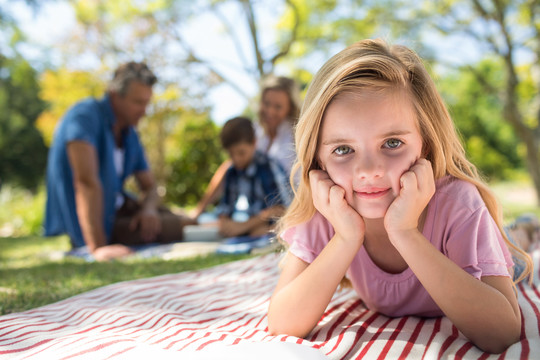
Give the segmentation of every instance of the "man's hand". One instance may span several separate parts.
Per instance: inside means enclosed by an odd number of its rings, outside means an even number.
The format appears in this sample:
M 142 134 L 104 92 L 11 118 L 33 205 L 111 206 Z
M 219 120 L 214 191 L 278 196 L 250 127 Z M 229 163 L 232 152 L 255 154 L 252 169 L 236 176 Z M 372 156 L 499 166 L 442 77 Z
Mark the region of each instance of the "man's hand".
M 119 244 L 115 244 L 111 245 L 108 245 L 96 248 L 93 253 L 94 258 L 98 261 L 107 261 L 113 259 L 127 256 L 134 253 L 129 247 Z
M 155 240 L 157 236 L 161 233 L 161 224 L 158 212 L 154 209 L 144 208 L 134 216 L 130 223 L 129 228 L 131 231 L 135 231 L 139 229 L 141 237 L 145 242 L 151 242 Z

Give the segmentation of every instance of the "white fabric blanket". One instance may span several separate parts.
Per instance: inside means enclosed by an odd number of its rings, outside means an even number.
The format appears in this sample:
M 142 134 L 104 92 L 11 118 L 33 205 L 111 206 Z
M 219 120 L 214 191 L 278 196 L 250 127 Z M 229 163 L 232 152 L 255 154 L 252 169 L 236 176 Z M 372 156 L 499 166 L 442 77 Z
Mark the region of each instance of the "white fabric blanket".
M 272 254 L 197 271 L 187 272 L 113 284 L 44 307 L 0 317 L 0 359 L 135 359 L 139 358 L 172 359 L 332 359 L 395 359 L 399 358 L 506 359 L 533 358 L 540 355 L 540 295 L 537 282 L 532 288 L 525 283 L 518 284 L 519 300 L 523 315 L 522 339 L 500 356 L 484 353 L 470 343 L 446 318 L 426 319 L 414 317 L 390 318 L 367 310 L 351 289 L 336 293 L 319 324 L 306 339 L 283 335 L 275 336 L 268 335 L 266 314 L 269 300 L 278 278 L 278 255 Z M 539 252 L 533 254 L 537 265 Z

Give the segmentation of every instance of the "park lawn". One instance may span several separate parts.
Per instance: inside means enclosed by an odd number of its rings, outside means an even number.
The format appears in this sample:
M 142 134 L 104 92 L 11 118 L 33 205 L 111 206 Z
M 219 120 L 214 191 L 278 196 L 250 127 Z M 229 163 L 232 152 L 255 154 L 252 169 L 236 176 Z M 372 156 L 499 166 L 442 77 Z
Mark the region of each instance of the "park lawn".
M 39 229 L 44 200 L 42 192 L 35 196 L 24 196 L 13 190 L 11 195 L 4 190 L 0 199 L 0 231 L 7 220 L 14 219 L 15 226 L 8 225 L 19 232 L 10 237 L 0 237 L 0 315 L 22 311 L 52 303 L 102 286 L 117 282 L 205 268 L 232 261 L 243 259 L 250 256 L 236 256 L 214 255 L 184 260 L 139 259 L 135 258 L 104 263 L 89 263 L 81 259 L 72 258 L 66 259 L 59 256 L 62 252 L 69 250 L 69 242 L 66 236 L 49 238 L 37 236 L 21 236 L 22 233 Z M 490 184 L 503 206 L 506 225 L 521 213 L 531 212 L 540 217 L 540 209 L 536 204 L 535 194 L 529 181 L 517 181 Z
M 75 258 L 60 258 L 60 253 L 69 249 L 69 242 L 67 237 L 58 237 L 48 238 L 36 236 L 16 237 L 0 238 L 0 315 L 23 311 L 48 304 L 100 287 L 117 282 L 205 268 L 228 262 L 246 258 L 250 255 L 215 255 L 180 260 L 138 259 L 134 258 L 103 263 L 89 262 Z

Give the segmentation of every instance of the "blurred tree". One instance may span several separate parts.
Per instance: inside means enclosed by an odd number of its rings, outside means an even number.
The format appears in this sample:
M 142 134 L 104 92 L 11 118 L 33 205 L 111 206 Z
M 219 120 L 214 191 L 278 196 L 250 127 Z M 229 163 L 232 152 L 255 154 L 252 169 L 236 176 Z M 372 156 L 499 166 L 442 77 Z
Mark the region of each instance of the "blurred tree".
M 165 198 L 168 202 L 183 206 L 196 204 L 202 196 L 211 177 L 225 158 L 219 139 L 219 128 L 205 114 L 185 113 L 182 121 L 177 123 L 176 127 L 167 139 L 167 156 L 168 172 L 166 178 L 166 193 Z
M 524 168 L 523 157 L 525 150 L 516 137 L 510 124 L 503 119 L 503 105 L 497 96 L 486 92 L 475 76 L 467 69 L 458 69 L 446 74 L 440 81 L 439 88 L 447 104 L 462 137 L 465 148 L 470 159 L 478 168 L 480 172 L 491 180 L 501 180 L 511 178 L 514 170 Z M 486 59 L 478 64 L 475 71 L 481 74 L 497 87 L 501 88 L 504 84 L 502 64 L 495 60 Z
M 540 206 L 540 79 L 538 75 L 540 71 L 540 0 L 444 0 L 435 2 L 425 1 L 423 11 L 429 16 L 425 19 L 442 34 L 447 44 L 454 40 L 459 48 L 459 53 L 469 65 L 464 66 L 475 76 L 476 80 L 482 87 L 483 91 L 497 98 L 501 105 L 503 118 L 511 125 L 515 133 L 526 148 L 525 162 L 536 189 L 537 202 Z M 494 83 L 495 78 L 488 77 L 488 73 L 481 71 L 482 67 L 474 66 L 476 58 L 484 57 L 495 58 L 501 65 L 502 83 Z M 441 58 L 441 62 L 446 63 L 447 59 Z
M 51 145 L 54 130 L 57 124 L 61 119 L 70 107 L 80 100 L 87 97 L 99 97 L 103 96 L 106 82 L 99 76 L 99 72 L 93 72 L 77 70 L 71 71 L 65 68 L 61 68 L 57 70 L 48 70 L 43 73 L 40 79 L 40 98 L 49 104 L 48 108 L 40 114 L 36 122 L 36 126 L 42 134 L 47 146 Z
M 46 163 L 47 151 L 40 133 L 33 125 L 40 113 L 45 107 L 45 103 L 38 98 L 39 87 L 35 70 L 22 58 L 9 59 L 0 55 L 0 183 L 10 183 L 34 190 L 43 178 Z
M 0 9 L 0 186 L 4 183 L 9 183 L 13 185 L 35 190 L 38 184 L 42 180 L 46 161 L 47 151 L 40 134 L 34 125 L 38 115 L 47 105 L 38 97 L 39 87 L 37 79 L 38 75 L 34 68 L 29 64 L 19 52 L 18 48 L 27 40 L 7 7 Z M 26 0 L 25 3 L 35 11 L 39 11 L 39 6 L 44 3 L 36 0 Z

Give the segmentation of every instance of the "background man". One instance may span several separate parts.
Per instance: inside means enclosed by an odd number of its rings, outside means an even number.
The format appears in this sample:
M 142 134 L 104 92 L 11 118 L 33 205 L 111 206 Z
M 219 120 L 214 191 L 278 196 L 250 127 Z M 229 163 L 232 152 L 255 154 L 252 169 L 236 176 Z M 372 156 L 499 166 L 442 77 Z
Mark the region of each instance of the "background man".
M 47 198 L 45 218 L 45 235 L 69 234 L 73 248 L 86 246 L 98 261 L 124 256 L 133 251 L 127 246 L 153 242 L 168 242 L 182 240 L 182 226 L 191 222 L 160 207 L 154 178 L 150 170 L 141 144 L 135 129 L 139 121 L 144 115 L 152 96 L 152 87 L 158 79 L 144 63 L 129 62 L 120 66 L 115 72 L 103 99 L 88 98 L 74 105 L 66 114 L 56 129 L 53 143 L 49 152 L 47 175 Z M 139 203 L 124 192 L 124 182 L 130 175 L 134 175 L 142 196 Z

